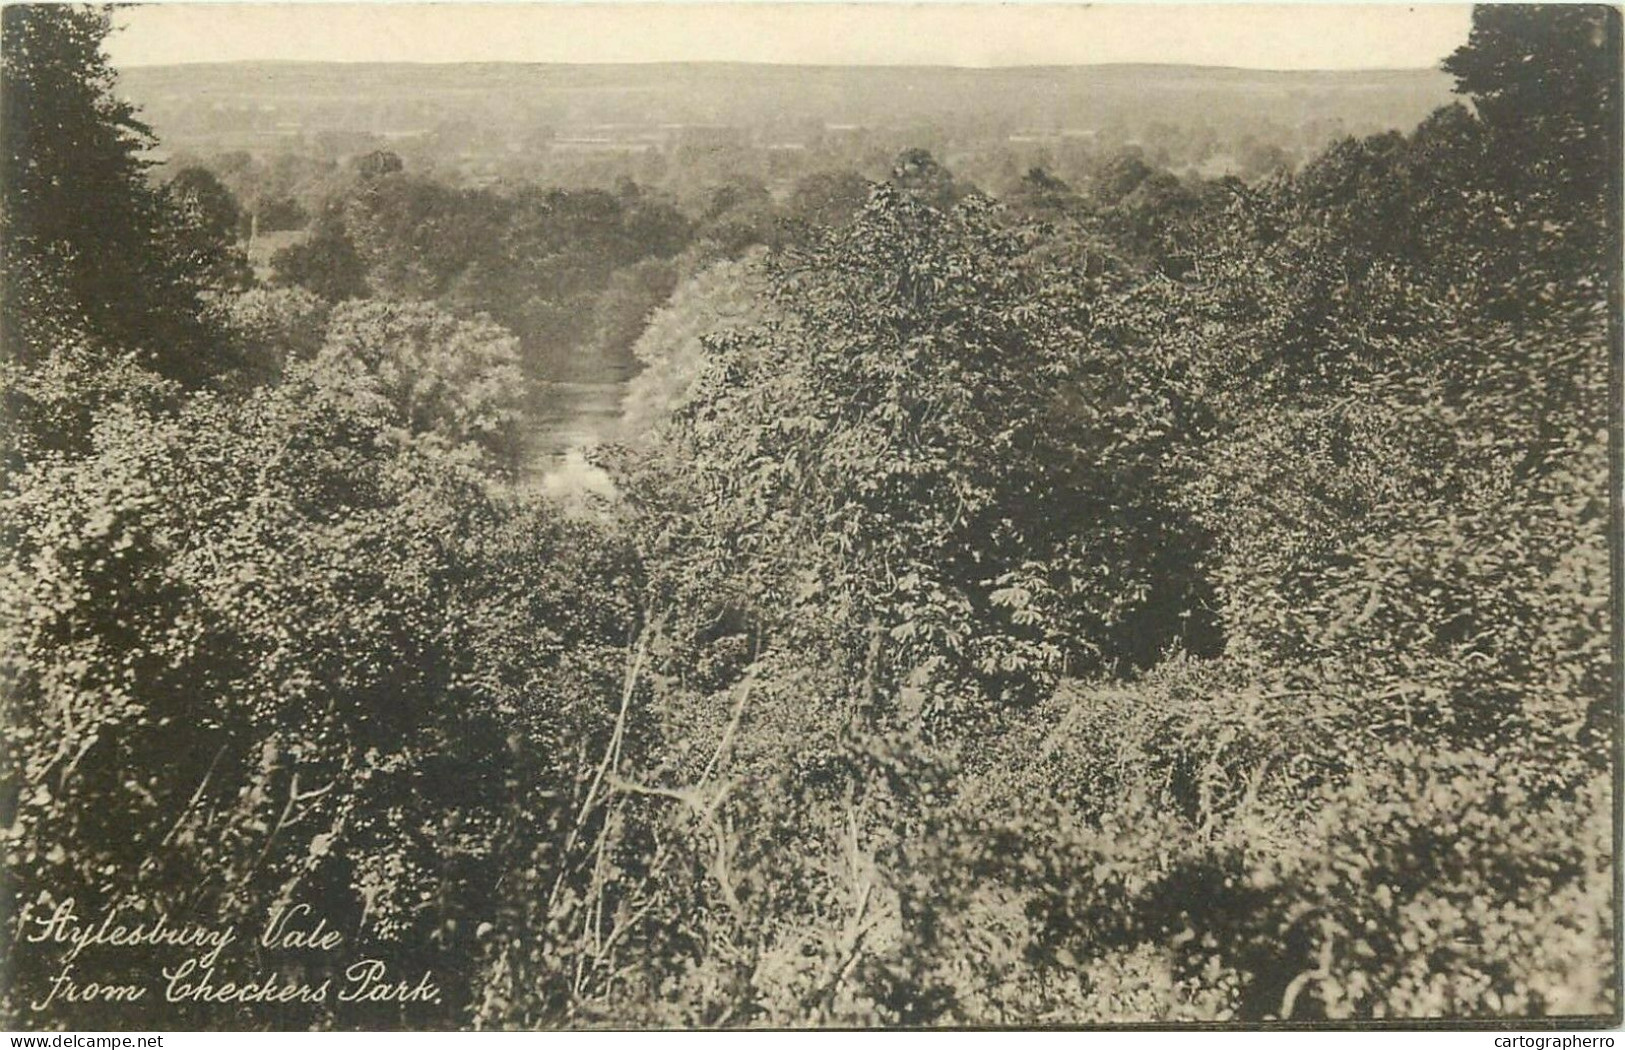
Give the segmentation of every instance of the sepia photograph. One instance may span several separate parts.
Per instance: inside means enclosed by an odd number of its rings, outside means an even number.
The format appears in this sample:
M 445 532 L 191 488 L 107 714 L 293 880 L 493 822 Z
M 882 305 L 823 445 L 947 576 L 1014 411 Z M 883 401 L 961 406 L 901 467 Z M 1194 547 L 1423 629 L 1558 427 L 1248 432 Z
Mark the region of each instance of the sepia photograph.
M 1136 1030 L 1610 1029 L 1620 1026 L 1622 9 L 1589 4 L 4 3 L 0 22 L 0 1031 L 273 1032 Z

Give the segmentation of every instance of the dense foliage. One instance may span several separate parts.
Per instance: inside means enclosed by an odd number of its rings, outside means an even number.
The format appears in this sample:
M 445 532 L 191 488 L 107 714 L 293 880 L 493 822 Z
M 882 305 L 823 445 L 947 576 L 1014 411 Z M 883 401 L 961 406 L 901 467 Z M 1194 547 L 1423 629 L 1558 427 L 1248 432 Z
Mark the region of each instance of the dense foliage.
M 1619 13 L 1594 7 L 1479 8 L 1470 42 L 1447 63 L 1465 98 L 1411 130 L 1340 142 L 1294 174 L 1185 181 L 1128 154 L 1073 184 L 1035 167 L 1001 203 L 912 149 L 874 186 L 837 172 L 804 183 L 784 202 L 743 178 L 688 210 L 644 190 L 452 189 L 373 149 L 331 177 L 306 235 L 274 257 L 271 287 L 244 287 L 242 207 L 221 177 L 190 168 L 161 183 L 145 174 L 136 115 L 111 100 L 102 13 L 63 6 L 5 9 L 5 222 L 8 264 L 0 569 L 0 1016 L 17 1028 L 993 1025 L 1619 1016 L 1614 804 L 1618 767 L 1610 428 L 1619 300 Z M 114 1002 L 62 996 L 63 951 L 28 934 L 70 899 L 79 916 L 239 929 L 212 978 L 316 984 L 376 958 L 396 980 L 434 979 L 429 1001 Z M 592 483 L 562 501 L 520 471 L 529 381 L 568 378 L 576 357 L 633 361 L 621 445 L 592 455 Z M 73 982 L 146 983 L 187 953 L 100 945 L 67 962 Z M 249 944 L 278 911 L 303 904 L 341 936 L 326 953 Z M 256 216 L 286 191 L 269 177 Z
M 67 331 L 82 331 L 113 346 L 138 352 L 147 367 L 183 382 L 197 383 L 224 367 L 200 314 L 201 300 L 224 270 L 224 245 L 208 239 L 196 212 L 176 200 L 170 188 L 149 184 L 142 154 L 153 139 L 130 106 L 111 96 L 114 72 L 99 49 L 111 17 L 101 10 L 23 4 L 5 9 L 0 57 L 0 185 L 5 186 L 0 228 L 5 238 L 8 275 L 0 305 L 0 336 L 11 359 L 38 359 Z

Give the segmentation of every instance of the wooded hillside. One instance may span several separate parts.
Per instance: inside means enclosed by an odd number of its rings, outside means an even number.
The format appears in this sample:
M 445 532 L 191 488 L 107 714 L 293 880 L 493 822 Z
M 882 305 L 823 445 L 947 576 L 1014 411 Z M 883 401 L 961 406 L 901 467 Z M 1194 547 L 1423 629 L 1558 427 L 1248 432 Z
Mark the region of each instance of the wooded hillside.
M 3 9 L 4 479 L 0 486 L 0 843 L 5 865 L 0 1003 L 9 1028 L 836 1027 L 1619 1017 L 1613 817 L 1618 769 L 1618 381 L 1620 213 L 1619 12 L 1583 5 L 1480 6 L 1470 41 L 1445 63 L 1460 98 L 1411 127 L 1335 143 L 1293 173 L 1203 180 L 1129 150 L 1063 174 L 1034 167 L 995 198 L 921 147 L 899 154 L 882 179 L 825 171 L 788 193 L 723 181 L 690 201 L 633 183 L 590 188 L 453 186 L 371 146 L 333 169 L 302 237 L 257 278 L 246 263 L 236 174 L 149 168 L 150 133 L 115 95 L 100 9 L 14 4 Z M 585 347 L 612 348 L 634 377 L 617 440 L 582 452 L 589 482 L 540 490 L 523 472 L 528 383 L 558 378 Z M 239 931 L 217 958 L 185 947 L 93 945 L 71 959 L 41 929 L 69 900 L 81 920 Z M 321 953 L 260 943 L 265 923 L 301 904 L 342 938 Z M 365 959 L 434 997 L 342 996 Z M 90 983 L 148 988 L 132 1002 L 84 993 Z

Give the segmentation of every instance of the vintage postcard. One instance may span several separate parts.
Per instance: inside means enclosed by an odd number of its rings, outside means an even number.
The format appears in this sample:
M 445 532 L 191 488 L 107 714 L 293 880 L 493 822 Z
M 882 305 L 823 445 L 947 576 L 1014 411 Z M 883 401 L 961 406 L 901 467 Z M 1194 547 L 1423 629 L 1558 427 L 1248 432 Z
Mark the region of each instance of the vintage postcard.
M 1583 4 L 1395 5 L 7 3 L 0 11 L 0 366 L 4 411 L 0 497 L 0 1027 L 15 1031 L 1254 1028 L 1271 1025 L 1601 1028 L 1618 1024 L 1620 10 Z

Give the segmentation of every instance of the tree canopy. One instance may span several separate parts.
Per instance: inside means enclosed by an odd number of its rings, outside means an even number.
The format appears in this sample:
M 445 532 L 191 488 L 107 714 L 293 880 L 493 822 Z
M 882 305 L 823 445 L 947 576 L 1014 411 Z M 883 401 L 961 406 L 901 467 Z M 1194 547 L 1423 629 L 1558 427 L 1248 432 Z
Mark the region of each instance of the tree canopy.
M 5 8 L 0 43 L 0 134 L 5 141 L 0 153 L 0 218 L 7 242 L 8 272 L 25 276 L 6 282 L 2 337 L 11 355 L 43 355 L 62 329 L 80 330 L 112 347 L 134 349 L 158 372 L 194 385 L 226 368 L 199 317 L 214 245 L 201 260 L 187 242 L 184 219 L 175 212 L 168 196 L 148 182 L 145 152 L 154 140 L 129 104 L 114 97 L 115 75 L 101 47 L 112 28 L 107 10 L 67 4 L 17 4 Z

